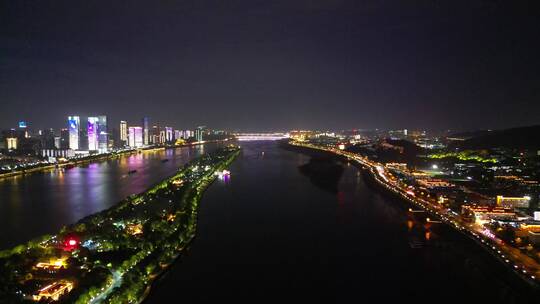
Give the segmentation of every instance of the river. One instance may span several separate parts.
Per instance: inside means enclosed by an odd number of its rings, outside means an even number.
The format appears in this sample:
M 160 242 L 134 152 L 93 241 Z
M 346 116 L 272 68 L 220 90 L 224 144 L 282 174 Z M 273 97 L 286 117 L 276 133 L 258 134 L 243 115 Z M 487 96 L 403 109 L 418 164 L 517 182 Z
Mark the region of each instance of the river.
M 532 301 L 531 292 L 480 247 L 446 226 L 425 227 L 421 218 L 409 217 L 407 211 L 409 207 L 399 200 L 386 195 L 368 184 L 358 168 L 343 163 L 344 170 L 335 192 L 323 187 L 301 172 L 300 167 L 310 161 L 310 156 L 282 149 L 272 142 L 252 142 L 243 144 L 243 154 L 231 165 L 231 178 L 227 181 L 218 181 L 209 188 L 201 203 L 197 236 L 189 250 L 156 284 L 146 303 L 164 303 L 174 298 L 187 303 L 238 302 L 350 302 L 399 302 L 413 301 L 417 303 L 452 302 L 512 303 Z
M 216 144 L 209 144 L 205 146 L 192 146 L 173 149 L 145 152 L 76 167 L 63 171 L 53 170 L 0 179 L 0 221 L 1 225 L 0 240 L 0 250 L 5 249 L 47 233 L 55 233 L 64 225 L 73 223 L 86 216 L 110 207 L 132 194 L 143 192 L 152 185 L 175 173 L 178 168 L 203 152 L 215 149 Z M 129 174 L 134 169 L 135 173 Z
M 411 216 L 405 203 L 372 186 L 358 168 L 343 162 L 338 163 L 344 170 L 335 170 L 335 164 L 325 166 L 342 175 L 332 187 L 327 180 L 321 183 L 303 166 L 311 160 L 311 156 L 283 149 L 275 142 L 244 142 L 242 153 L 232 165 L 230 178 L 214 181 L 203 197 L 200 206 L 197 236 L 190 247 L 155 284 L 145 303 L 270 302 L 382 302 L 413 301 L 417 303 L 449 302 L 514 303 L 535 302 L 531 291 L 476 244 L 446 226 L 435 224 L 428 227 L 421 215 Z M 2 223 L 1 243 L 4 248 L 44 233 L 57 231 L 62 225 L 74 222 L 84 216 L 108 207 L 131 194 L 140 192 L 174 172 L 178 167 L 211 146 L 187 148 L 135 155 L 59 172 L 48 172 L 9 179 L 0 180 L 0 219 Z M 127 175 L 128 170 L 138 170 L 135 174 Z

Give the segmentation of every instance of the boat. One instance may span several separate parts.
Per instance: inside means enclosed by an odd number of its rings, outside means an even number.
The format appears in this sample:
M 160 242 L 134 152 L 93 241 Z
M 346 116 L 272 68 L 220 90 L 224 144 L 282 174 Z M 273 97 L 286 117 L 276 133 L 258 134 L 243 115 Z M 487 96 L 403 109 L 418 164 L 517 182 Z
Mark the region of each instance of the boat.
M 137 170 L 132 170 L 128 171 L 128 174 L 133 174 L 137 172 Z
M 161 162 L 164 163 L 169 161 L 169 159 L 162 159 Z

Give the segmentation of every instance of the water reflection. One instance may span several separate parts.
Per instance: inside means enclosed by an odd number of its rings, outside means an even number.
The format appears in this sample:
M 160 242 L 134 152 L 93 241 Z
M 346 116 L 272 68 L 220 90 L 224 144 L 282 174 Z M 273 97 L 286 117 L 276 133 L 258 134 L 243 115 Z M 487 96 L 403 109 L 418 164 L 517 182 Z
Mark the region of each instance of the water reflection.
M 505 276 L 499 275 L 496 264 L 489 264 L 482 250 L 462 240 L 460 235 L 440 225 L 424 226 L 426 220 L 423 214 L 409 215 L 403 203 L 370 188 L 354 166 L 346 166 L 336 194 L 315 186 L 297 167 L 309 162 L 309 157 L 277 148 L 273 143 L 242 143 L 244 149 L 239 159 L 232 164 L 231 171 L 234 177 L 227 185 L 221 182 L 214 183 L 205 194 L 200 206 L 197 236 L 189 251 L 171 270 L 149 295 L 148 303 L 165 303 L 178 296 L 178 286 L 187 292 L 182 293 L 183 302 L 202 303 L 224 301 L 245 302 L 249 301 L 298 302 L 351 302 L 401 302 L 428 303 L 440 301 L 443 295 L 443 302 L 516 303 L 522 293 L 506 287 Z M 435 236 L 444 233 L 444 239 Z
M 55 170 L 10 178 L 0 180 L 0 221 L 3 230 L 11 233 L 0 233 L 0 249 L 6 248 L 45 233 L 51 233 L 57 231 L 63 225 L 72 223 L 83 217 L 107 208 L 128 196 L 132 194 L 139 193 L 166 177 L 173 175 L 178 168 L 204 151 L 209 151 L 216 148 L 217 144 L 208 144 L 207 148 L 199 147 L 188 147 L 133 154 L 132 155 L 64 170 Z M 131 170 L 136 170 L 135 174 L 126 174 Z M 164 158 L 170 161 L 163 162 Z

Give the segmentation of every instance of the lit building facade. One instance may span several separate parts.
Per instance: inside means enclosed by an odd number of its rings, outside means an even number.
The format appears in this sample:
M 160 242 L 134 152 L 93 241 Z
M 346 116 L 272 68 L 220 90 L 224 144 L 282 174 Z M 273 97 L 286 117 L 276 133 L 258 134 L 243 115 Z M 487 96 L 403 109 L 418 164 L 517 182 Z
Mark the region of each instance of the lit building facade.
M 195 138 L 197 142 L 199 142 L 203 141 L 203 136 L 204 128 L 206 127 L 202 126 L 199 126 L 195 131 Z
M 120 121 L 120 140 L 122 143 L 122 145 L 127 145 L 128 141 L 128 129 L 127 122 L 125 121 Z
M 130 147 L 135 148 L 142 147 L 143 145 L 143 131 L 142 127 L 129 127 L 128 144 Z
M 7 144 L 7 149 L 10 150 L 17 150 L 18 144 L 18 139 L 15 137 L 11 137 L 13 138 L 6 138 Z
M 505 197 L 501 195 L 498 195 L 496 199 L 497 205 L 502 207 L 509 208 L 528 208 L 531 199 L 529 196 L 519 197 Z
M 109 141 L 108 140 L 107 117 L 103 115 L 102 116 L 98 116 L 97 126 L 98 144 L 98 151 L 101 153 L 106 153 L 108 150 Z
M 98 130 L 97 132 L 98 126 L 98 117 L 88 117 L 87 127 L 88 145 L 88 150 L 93 151 L 97 151 L 98 149 Z
M 165 127 L 165 141 L 168 142 L 172 142 L 173 140 L 173 128 L 171 127 Z
M 80 117 L 78 116 L 69 116 L 68 119 L 69 141 L 69 148 L 73 150 L 79 150 L 80 144 Z
M 149 123 L 149 119 L 148 117 L 144 117 L 142 121 L 143 133 L 143 144 L 145 145 L 149 145 L 150 143 L 150 132 Z

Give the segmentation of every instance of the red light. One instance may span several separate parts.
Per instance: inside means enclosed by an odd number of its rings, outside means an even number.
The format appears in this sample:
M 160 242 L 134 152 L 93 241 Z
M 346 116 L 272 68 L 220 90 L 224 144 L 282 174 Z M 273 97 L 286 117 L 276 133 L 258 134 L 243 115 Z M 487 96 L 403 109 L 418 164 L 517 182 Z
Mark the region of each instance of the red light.
M 77 238 L 73 237 L 68 237 L 64 242 L 64 248 L 62 248 L 66 251 L 71 251 L 77 249 L 79 242 Z

